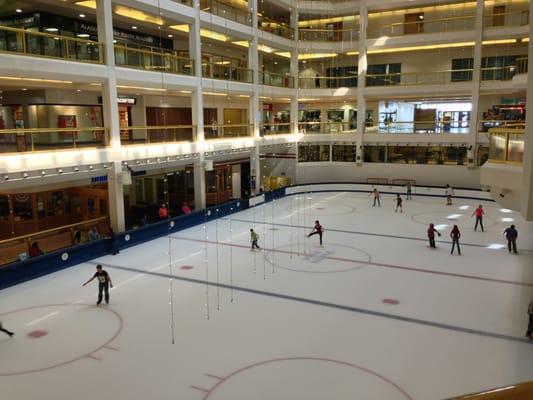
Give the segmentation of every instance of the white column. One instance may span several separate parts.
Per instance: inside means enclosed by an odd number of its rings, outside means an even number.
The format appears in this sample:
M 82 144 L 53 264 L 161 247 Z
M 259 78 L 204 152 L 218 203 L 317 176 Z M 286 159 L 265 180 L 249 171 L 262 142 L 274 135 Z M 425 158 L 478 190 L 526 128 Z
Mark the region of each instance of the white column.
M 368 20 L 368 11 L 366 3 L 366 0 L 361 0 L 360 5 L 360 17 L 359 21 L 360 27 L 359 32 L 358 53 L 358 75 L 357 98 L 357 116 L 356 155 L 356 159 L 358 163 L 362 163 L 363 154 L 362 150 L 363 142 L 363 136 L 365 129 L 366 103 L 365 93 L 367 65 L 368 65 L 367 56 L 366 40 Z
M 194 196 L 195 210 L 200 210 L 206 208 L 206 174 L 203 154 L 199 159 L 195 161 L 193 166 L 194 178 Z
M 469 164 L 475 163 L 475 159 L 477 150 L 477 140 L 479 115 L 479 103 L 481 79 L 482 44 L 483 40 L 484 3 L 484 0 L 477 0 L 476 10 L 475 31 L 475 41 L 473 62 L 472 85 L 472 91 L 471 95 L 472 99 L 472 107 L 470 119 L 470 125 L 468 139 L 469 149 L 467 153 L 467 156 Z
M 259 107 L 259 86 L 260 82 L 259 69 L 260 71 L 258 48 L 258 31 L 257 0 L 248 0 L 248 6 L 249 12 L 251 15 L 253 38 L 249 44 L 248 53 L 248 68 L 252 70 L 253 92 L 249 100 L 249 123 L 252 124 L 252 137 L 259 137 L 260 135 L 261 111 Z
M 196 125 L 196 141 L 203 141 L 205 138 L 204 126 L 203 103 L 202 70 L 202 55 L 200 29 L 200 0 L 194 0 L 193 4 L 195 20 L 189 25 L 189 55 L 193 60 L 194 70 L 196 78 L 196 86 L 191 95 L 191 112 L 193 125 Z
M 521 203 L 521 213 L 524 218 L 529 221 L 533 220 L 533 112 L 528 112 L 526 115 L 526 131 L 524 137 L 525 143 L 523 165 L 523 185 Z M 528 70 L 527 88 L 526 97 L 528 99 L 533 99 L 533 64 Z M 530 41 L 528 45 L 528 59 L 533 60 L 533 43 Z M 533 2 L 530 2 L 529 9 L 529 16 L 533 15 Z M 533 33 L 533 24 L 530 23 L 529 28 L 529 37 L 532 37 Z
M 104 43 L 104 57 L 108 72 L 108 77 L 102 86 L 102 102 L 104 123 L 109 130 L 109 138 L 108 136 L 109 145 L 113 147 L 120 147 L 120 131 L 119 116 L 117 96 L 117 84 L 116 79 L 113 37 L 112 0 L 97 0 L 97 7 L 96 12 L 97 20 L 98 38 L 99 42 Z
M 114 232 L 121 232 L 125 231 L 125 217 L 124 200 L 123 187 L 120 178 L 122 171 L 122 166 L 120 161 L 113 161 L 108 176 L 108 180 L 109 214 L 111 226 Z
M 258 142 L 255 147 L 250 156 L 250 176 L 253 177 L 255 176 L 255 181 L 256 183 L 255 190 L 251 190 L 252 194 L 258 194 L 260 190 L 262 179 L 262 175 L 260 160 L 260 150 Z
M 291 134 L 298 134 L 298 109 L 299 87 L 299 69 L 298 56 L 299 52 L 298 49 L 299 33 L 298 28 L 299 16 L 298 3 L 294 1 L 291 13 L 291 26 L 295 33 L 294 46 L 291 51 L 290 68 L 290 74 L 294 80 L 294 85 L 293 96 L 291 96 L 290 110 L 291 126 Z

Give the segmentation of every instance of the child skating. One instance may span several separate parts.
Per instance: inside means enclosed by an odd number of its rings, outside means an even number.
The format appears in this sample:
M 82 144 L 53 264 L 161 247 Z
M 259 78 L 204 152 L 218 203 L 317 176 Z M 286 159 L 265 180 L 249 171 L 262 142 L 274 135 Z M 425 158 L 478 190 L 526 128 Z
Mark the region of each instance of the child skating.
M 457 247 L 458 253 L 460 255 L 461 255 L 461 251 L 459 243 L 459 240 L 461 236 L 461 234 L 457 225 L 454 225 L 454 226 L 450 234 L 451 240 L 452 238 L 452 243 L 451 254 L 455 253 L 454 252 L 455 247 Z
M 253 230 L 255 229 L 250 229 L 250 235 L 251 247 L 251 251 L 255 251 L 253 250 L 256 249 L 260 250 L 260 248 L 258 245 L 259 235 Z
M 314 235 L 319 235 L 320 243 L 321 247 L 323 243 L 322 240 L 323 232 L 323 228 L 317 219 L 315 222 L 315 224 L 311 233 L 307 235 L 308 238 Z
M 406 187 L 406 200 L 411 200 L 412 198 L 412 186 L 410 182 L 407 182 Z
M 398 209 L 400 209 L 400 212 L 403 213 L 402 200 L 402 199 L 399 193 L 398 195 L 397 193 L 396 198 L 396 205 L 395 212 L 398 212 Z
M 446 186 L 445 193 L 447 201 L 447 205 L 452 205 L 452 200 L 454 193 L 454 189 L 447 184 Z
M 476 217 L 475 228 L 474 226 L 474 231 L 477 231 L 478 224 L 480 225 L 482 233 L 483 231 L 484 233 L 483 218 L 483 217 L 485 213 L 482 205 L 479 205 L 472 215 L 472 217 L 474 216 Z
M 102 265 L 96 265 L 97 272 L 86 282 L 81 286 L 85 286 L 97 277 L 99 283 L 98 300 L 96 304 L 99 305 L 102 301 L 103 294 L 105 291 L 105 298 L 106 304 L 109 304 L 109 287 L 113 287 L 111 279 L 109 275 L 106 271 L 102 269 Z
M 436 248 L 435 239 L 435 234 L 436 232 L 439 237 L 441 236 L 440 232 L 438 232 L 433 223 L 430 223 L 428 228 L 427 233 L 430 245 L 430 248 Z
M 371 193 L 371 194 L 373 197 L 373 207 L 375 207 L 377 202 L 379 208 L 381 205 L 380 199 L 381 197 L 380 193 L 375 187 Z

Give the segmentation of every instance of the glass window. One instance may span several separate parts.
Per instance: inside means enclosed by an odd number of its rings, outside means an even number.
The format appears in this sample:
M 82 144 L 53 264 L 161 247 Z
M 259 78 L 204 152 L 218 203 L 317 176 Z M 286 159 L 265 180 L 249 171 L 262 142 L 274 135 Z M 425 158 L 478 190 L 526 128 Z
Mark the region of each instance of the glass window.
M 482 166 L 488 160 L 489 154 L 489 147 L 485 146 L 481 146 L 478 148 L 477 157 L 477 164 L 478 166 Z
M 329 161 L 329 145 L 316 145 L 299 145 L 298 151 L 299 155 L 298 160 L 300 162 L 310 162 Z
M 207 171 L 206 175 L 207 187 L 207 192 L 210 193 L 215 193 L 217 192 L 216 181 L 216 175 L 214 170 L 212 171 Z
M 489 160 L 503 161 L 505 160 L 506 146 L 506 133 L 494 133 L 490 135 Z
M 63 198 L 65 194 L 61 191 L 57 191 L 49 193 L 48 199 L 47 210 L 48 216 L 59 215 L 63 215 L 66 211 L 64 202 Z
M 333 145 L 332 151 L 333 161 L 342 162 L 356 162 L 356 145 Z
M 386 157 L 387 147 L 385 146 L 365 146 L 364 149 L 363 153 L 363 157 L 365 162 L 373 162 L 382 163 L 386 162 Z
M 0 222 L 2 222 L 9 221 L 10 213 L 9 203 L 9 199 L 8 196 L 2 195 L 4 196 L 0 196 Z
M 472 71 L 473 67 L 473 58 L 464 58 L 460 59 L 452 59 L 452 66 L 451 81 L 454 82 L 471 81 L 473 73 Z
M 18 221 L 33 220 L 32 198 L 31 194 L 15 194 L 13 197 L 13 206 L 14 220 Z

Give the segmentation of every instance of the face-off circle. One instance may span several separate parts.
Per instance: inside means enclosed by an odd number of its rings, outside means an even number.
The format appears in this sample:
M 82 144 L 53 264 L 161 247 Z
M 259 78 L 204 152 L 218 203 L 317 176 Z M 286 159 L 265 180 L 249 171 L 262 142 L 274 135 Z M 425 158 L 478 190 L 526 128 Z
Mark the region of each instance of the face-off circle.
M 0 319 L 9 320 L 9 328 L 15 332 L 15 340 L 10 339 L 2 349 L 3 355 L 10 363 L 0 363 L 0 376 L 18 375 L 39 372 L 69 364 L 87 357 L 99 360 L 105 353 L 101 349 L 117 350 L 110 346 L 122 330 L 122 319 L 120 315 L 111 309 L 87 304 L 51 304 L 31 307 L 0 313 Z M 86 333 L 81 341 L 77 339 L 82 332 Z
M 316 243 L 300 242 L 301 243 L 286 244 L 277 246 L 275 250 L 265 251 L 265 257 L 266 261 L 275 267 L 296 272 L 311 273 L 336 273 L 352 271 L 365 267 L 371 260 L 371 255 L 365 251 L 351 246 L 333 243 L 326 243 L 322 246 Z M 319 241 L 317 236 L 308 239 L 312 241 Z
M 204 395 L 203 400 L 223 400 L 246 399 L 262 400 L 283 399 L 301 399 L 312 400 L 337 399 L 394 400 L 413 400 L 403 388 L 384 376 L 367 368 L 346 362 L 322 358 L 306 357 L 295 357 L 270 360 L 254 364 L 240 369 L 224 377 L 218 378 L 218 382 Z

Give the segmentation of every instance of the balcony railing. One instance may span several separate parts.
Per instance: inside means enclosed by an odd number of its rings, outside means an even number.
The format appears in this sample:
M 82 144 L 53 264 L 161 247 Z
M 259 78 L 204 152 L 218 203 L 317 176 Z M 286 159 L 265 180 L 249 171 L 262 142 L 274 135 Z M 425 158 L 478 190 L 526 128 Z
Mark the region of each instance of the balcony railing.
M 87 234 L 88 230 L 95 227 L 100 235 L 106 236 L 109 231 L 109 217 L 101 217 L 95 219 L 59 227 L 4 240 L 0 240 L 0 265 L 3 265 L 20 260 L 20 254 L 25 254 L 29 257 L 31 244 L 37 241 L 41 250 L 46 253 L 69 247 L 79 243 L 76 239 L 76 232 L 79 232 L 80 241 L 88 241 Z M 7 225 L 10 227 L 1 231 L 12 232 L 15 230 L 13 225 L 14 221 L 9 220 L 7 221 L 0 221 L 0 225 Z
M 430 33 L 449 32 L 453 31 L 474 30 L 475 15 L 466 15 L 466 16 L 432 19 L 425 19 L 413 22 L 400 22 L 387 25 L 383 25 L 375 28 L 372 25 L 379 23 L 379 19 L 371 20 L 367 34 L 369 38 L 375 38 L 385 36 L 399 36 L 411 34 Z
M 182 142 L 190 142 L 196 140 L 196 126 L 190 125 L 168 125 L 164 126 L 145 126 L 129 127 L 121 131 L 120 135 L 121 139 L 121 144 L 125 145 L 138 144 L 152 144 L 159 143 Z
M 357 41 L 359 37 L 359 28 L 341 29 L 312 29 L 300 28 L 298 32 L 299 40 L 306 41 L 331 42 L 340 42 L 338 41 L 346 42 Z
M 269 32 L 278 36 L 293 40 L 295 38 L 295 34 L 294 29 L 287 25 L 283 23 L 275 21 L 271 21 L 267 19 L 263 18 L 263 19 L 259 21 L 259 25 L 258 28 L 263 31 Z
M 351 123 L 347 122 L 298 122 L 298 132 L 305 134 L 337 134 L 356 129 Z
M 225 124 L 221 125 L 217 124 L 206 124 L 204 128 L 205 135 L 205 139 L 221 139 L 226 138 L 247 137 L 252 136 L 253 124 Z
M 352 87 L 357 87 L 357 75 L 351 75 L 353 76 L 329 77 L 325 76 L 313 77 L 299 77 L 299 88 L 304 89 L 321 88 L 325 89 L 329 88 Z
M 202 76 L 205 78 L 210 78 L 242 82 L 247 83 L 253 83 L 253 72 L 251 69 L 235 66 L 233 60 L 220 57 L 216 61 L 202 62 Z
M 470 125 L 469 121 L 427 120 L 420 120 L 416 121 L 381 121 L 378 126 L 365 128 L 365 133 L 394 134 L 468 134 Z
M 518 11 L 504 13 L 500 13 L 484 14 L 484 27 L 490 27 L 513 26 L 521 26 L 528 25 L 529 21 L 529 10 L 522 10 Z
M 261 136 L 291 134 L 291 123 L 263 123 L 260 128 Z
M 194 63 L 192 59 L 178 56 L 175 51 L 158 48 L 153 48 L 149 50 L 135 48 L 122 45 L 115 45 L 115 59 L 116 65 L 121 66 L 159 72 L 163 72 L 190 75 L 194 75 Z
M 201 10 L 224 18 L 247 25 L 251 26 L 252 22 L 252 17 L 248 10 L 243 8 L 240 8 L 233 6 L 228 2 L 213 0 L 200 0 L 200 8 Z
M 97 42 L 70 37 L 39 32 L 35 32 L 22 29 L 0 26 L 0 52 L 16 53 L 34 56 L 61 59 L 100 64 L 104 63 L 104 45 Z
M 517 69 L 516 73 L 519 74 L 527 74 L 528 72 L 528 58 L 526 57 L 516 58 L 517 65 Z
M 259 71 L 259 83 L 264 85 L 289 88 L 294 88 L 294 77 L 286 74 L 286 75 L 269 72 L 265 72 Z
M 485 120 L 480 120 L 478 124 L 478 132 L 488 132 L 492 128 L 501 127 L 507 125 L 516 126 L 524 123 L 524 121 L 522 120 L 512 120 L 492 119 L 489 119 Z
M 489 151 L 489 161 L 501 163 L 518 164 L 523 164 L 524 144 L 525 124 L 521 123 L 522 124 L 510 124 L 500 127 L 489 129 L 490 136 Z
M 19 129 L 8 129 L 0 130 L 0 153 L 17 152 L 25 152 L 42 151 L 62 149 L 69 149 L 87 147 L 102 147 L 106 145 L 107 141 L 107 129 L 100 127 L 91 127 L 89 128 L 41 128 Z

